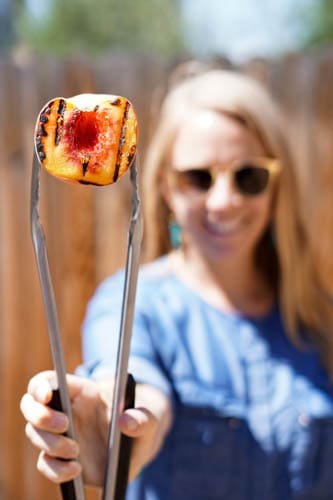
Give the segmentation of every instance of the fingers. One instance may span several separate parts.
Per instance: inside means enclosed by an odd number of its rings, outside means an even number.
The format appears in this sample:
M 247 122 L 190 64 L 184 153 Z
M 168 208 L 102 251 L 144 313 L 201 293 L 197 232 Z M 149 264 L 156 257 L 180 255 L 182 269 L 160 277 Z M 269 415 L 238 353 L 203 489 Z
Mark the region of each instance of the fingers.
M 21 406 L 22 413 L 26 416 L 28 421 L 25 431 L 27 436 L 33 445 L 41 451 L 37 464 L 37 469 L 45 476 L 53 482 L 60 483 L 68 481 L 76 477 L 81 474 L 81 465 L 75 460 L 78 456 L 79 452 L 79 447 L 77 443 L 70 438 L 61 434 L 68 428 L 68 418 L 63 414 L 52 410 L 36 401 L 32 395 L 27 394 L 22 397 Z
M 71 460 L 72 461 L 62 461 L 52 457 L 48 455 L 44 452 L 41 452 L 38 459 L 37 465 L 37 469 L 45 476 L 50 480 L 56 483 L 61 483 L 69 481 L 80 475 L 82 471 L 79 462 Z
M 43 430 L 37 429 L 28 423 L 25 429 L 26 436 L 29 438 L 33 445 L 51 457 L 66 459 L 67 460 L 77 458 L 79 453 L 79 446 L 74 440 L 62 435 L 52 434 Z
M 33 395 L 36 400 L 43 404 L 47 404 L 51 401 L 52 395 L 52 391 L 58 388 L 58 385 L 56 375 L 54 371 L 43 371 L 32 377 L 28 384 L 28 388 L 27 392 L 32 395 Z M 87 382 L 87 380 L 77 376 L 68 374 L 67 373 L 66 378 L 69 395 L 71 399 L 75 398 L 79 394 L 81 393 L 84 387 Z
M 49 408 L 48 405 L 51 401 L 54 389 L 58 387 L 55 371 L 44 371 L 32 377 L 29 383 L 27 393 L 21 398 L 21 410 L 26 420 L 40 429 L 51 432 L 60 433 L 66 432 L 68 428 L 68 417 L 63 413 Z M 86 379 L 72 375 L 67 375 L 67 386 L 73 409 L 77 408 L 77 402 L 89 398 L 96 398 L 96 391 L 95 384 Z M 78 413 L 82 414 L 83 409 L 78 407 Z M 84 394 L 84 398 L 80 397 Z
M 31 394 L 27 393 L 21 399 L 20 407 L 22 414 L 27 421 L 34 426 L 42 430 L 59 434 L 67 431 L 68 427 L 68 418 L 64 413 L 54 410 L 39 402 Z

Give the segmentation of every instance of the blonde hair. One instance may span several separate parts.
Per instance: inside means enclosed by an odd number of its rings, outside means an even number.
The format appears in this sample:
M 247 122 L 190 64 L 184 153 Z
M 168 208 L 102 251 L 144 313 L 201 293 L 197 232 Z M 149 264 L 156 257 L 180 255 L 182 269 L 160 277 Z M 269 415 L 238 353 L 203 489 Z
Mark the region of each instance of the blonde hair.
M 283 165 L 275 196 L 272 218 L 275 239 L 274 244 L 275 261 L 270 260 L 270 265 L 264 269 L 268 278 L 270 272 L 276 275 L 275 285 L 280 299 L 284 321 L 289 335 L 295 342 L 299 341 L 297 334 L 300 324 L 316 332 L 316 340 L 327 363 L 333 348 L 332 342 L 323 331 L 323 319 L 328 317 L 328 309 L 323 299 L 317 293 L 316 272 L 311 254 L 305 251 L 307 244 L 307 236 L 300 215 L 300 197 L 297 180 L 285 136 L 283 119 L 279 108 L 265 88 L 258 82 L 242 73 L 231 70 L 214 69 L 190 77 L 176 85 L 166 97 L 160 111 L 159 121 L 147 152 L 144 167 L 143 191 L 145 221 L 145 243 L 144 248 L 146 260 L 151 260 L 171 250 L 168 225 L 170 211 L 161 192 L 161 180 L 168 161 L 168 156 L 175 135 L 193 109 L 206 109 L 221 113 L 226 113 L 240 120 L 258 136 L 264 147 L 268 156 L 280 159 Z M 267 237 L 263 242 L 268 248 Z
M 326 68 L 331 68 L 324 52 L 322 60 L 319 53 L 311 58 L 302 60 L 302 76 L 305 81 L 301 86 L 299 81 L 290 78 L 291 96 L 294 86 L 298 94 L 297 108 L 293 111 L 291 123 L 296 125 L 290 133 L 292 163 L 298 191 L 299 225 L 292 221 L 296 217 L 288 215 L 286 205 L 281 204 L 279 220 L 282 226 L 284 219 L 290 228 L 280 228 L 280 239 L 289 238 L 289 241 L 281 241 L 282 248 L 296 247 L 293 252 L 281 252 L 282 272 L 283 279 L 281 297 L 283 309 L 287 311 L 290 328 L 295 326 L 296 315 L 308 329 L 308 333 L 317 344 L 323 360 L 329 371 L 333 375 L 333 262 L 332 256 L 333 240 L 333 149 L 331 133 L 333 114 L 333 97 L 329 83 L 332 78 L 331 74 L 326 74 Z

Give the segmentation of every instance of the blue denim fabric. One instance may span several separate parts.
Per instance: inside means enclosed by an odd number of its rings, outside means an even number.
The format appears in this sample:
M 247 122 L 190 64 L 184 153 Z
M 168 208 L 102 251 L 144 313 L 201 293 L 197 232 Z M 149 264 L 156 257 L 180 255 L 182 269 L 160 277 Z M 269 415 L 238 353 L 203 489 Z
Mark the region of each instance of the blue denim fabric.
M 128 488 L 127 500 L 289 500 L 333 500 L 333 387 L 315 350 L 305 341 L 300 349 L 290 342 L 285 333 L 278 308 L 274 307 L 265 317 L 255 319 L 235 314 L 226 314 L 208 304 L 168 271 L 166 258 L 161 258 L 140 273 L 129 368 L 137 381 L 154 385 L 171 398 L 174 410 L 174 424 L 159 455 Z M 102 283 L 90 303 L 83 329 L 84 364 L 80 372 L 97 379 L 114 373 L 123 279 L 121 272 Z

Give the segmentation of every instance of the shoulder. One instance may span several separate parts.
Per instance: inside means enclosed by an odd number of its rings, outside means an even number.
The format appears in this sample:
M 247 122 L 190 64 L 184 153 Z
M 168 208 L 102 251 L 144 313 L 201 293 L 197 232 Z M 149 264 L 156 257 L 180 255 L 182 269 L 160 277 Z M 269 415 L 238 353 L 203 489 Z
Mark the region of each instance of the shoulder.
M 177 293 L 177 278 L 171 270 L 169 265 L 167 256 L 162 256 L 151 263 L 141 266 L 139 271 L 137 285 L 136 304 L 150 303 L 154 301 L 163 300 L 168 296 Z M 105 279 L 97 288 L 91 302 L 99 301 L 111 303 L 121 302 L 122 300 L 125 278 L 125 269 L 121 269 L 111 276 Z
M 159 282 L 172 279 L 174 275 L 169 264 L 169 256 L 165 255 L 148 264 L 143 265 L 140 269 L 139 274 L 139 284 L 149 285 L 149 284 L 153 285 Z

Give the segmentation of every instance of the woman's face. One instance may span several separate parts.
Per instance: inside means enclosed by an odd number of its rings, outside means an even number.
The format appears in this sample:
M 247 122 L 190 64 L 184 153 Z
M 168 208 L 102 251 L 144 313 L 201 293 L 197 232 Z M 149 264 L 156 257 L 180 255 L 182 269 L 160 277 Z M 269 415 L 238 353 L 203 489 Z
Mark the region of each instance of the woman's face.
M 254 254 L 256 246 L 269 222 L 271 213 L 272 191 L 271 185 L 263 192 L 254 196 L 242 194 L 235 186 L 230 173 L 233 163 L 247 161 L 254 158 L 268 156 L 256 135 L 243 124 L 227 115 L 207 110 L 201 110 L 192 115 L 181 128 L 175 139 L 171 152 L 171 171 L 167 194 L 168 202 L 182 230 L 187 245 L 197 250 L 206 259 L 213 261 L 229 258 L 249 257 Z M 193 188 L 190 183 L 179 181 L 187 170 L 196 170 L 214 167 L 216 174 L 215 181 L 206 192 Z M 179 178 L 177 182 L 172 182 L 172 177 Z

